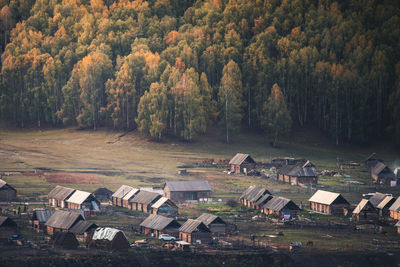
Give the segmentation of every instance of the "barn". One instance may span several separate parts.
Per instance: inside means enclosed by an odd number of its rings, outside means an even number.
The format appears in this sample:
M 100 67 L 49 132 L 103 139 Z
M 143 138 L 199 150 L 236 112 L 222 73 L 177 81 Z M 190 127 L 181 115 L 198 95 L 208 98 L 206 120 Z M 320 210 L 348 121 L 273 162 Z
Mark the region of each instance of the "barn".
M 278 180 L 284 183 L 287 183 L 292 185 L 307 184 L 313 184 L 313 185 L 317 184 L 318 180 L 316 171 L 314 165 L 308 161 L 305 164 L 301 165 L 286 165 L 281 168 L 277 170 Z
M 245 206 L 251 208 L 256 208 L 256 204 L 263 196 L 267 194 L 270 195 L 270 193 L 267 189 L 255 186 L 251 186 L 245 190 L 243 194 L 239 198 L 241 203 Z
M 75 192 L 75 189 L 70 188 L 62 186 L 57 185 L 53 190 L 52 189 L 48 195 L 49 202 L 49 206 L 50 205 L 54 207 L 66 208 L 67 206 L 66 200 Z
M 73 233 L 69 232 L 57 232 L 52 236 L 50 241 L 49 242 L 49 246 L 50 244 L 53 248 L 64 249 L 76 249 L 79 245 L 79 243 L 77 239 Z
M 154 214 L 159 214 L 169 216 L 177 216 L 178 214 L 178 207 L 169 199 L 165 197 L 162 197 L 156 201 L 151 207 L 151 213 Z
M 31 221 L 32 221 L 32 226 L 35 231 L 40 232 L 46 232 L 46 228 L 45 224 L 52 215 L 54 214 L 55 210 L 41 209 L 36 209 L 32 211 L 34 212 L 33 213 Z
M 51 235 L 55 234 L 57 232 L 66 232 L 70 230 L 78 221 L 84 220 L 84 217 L 80 214 L 81 213 L 58 210 L 48 219 L 49 220 L 45 223 L 46 227 L 46 232 Z
M 206 213 L 204 213 L 200 215 L 196 220 L 200 221 L 206 225 L 213 234 L 225 234 L 226 230 L 226 222 L 224 221 L 218 216 Z
M 165 197 L 169 198 L 172 202 L 183 202 L 189 200 L 208 200 L 211 196 L 211 189 L 208 181 L 203 181 L 200 180 L 196 181 L 168 181 L 164 184 L 163 188 Z
M 177 238 L 179 237 L 179 228 L 182 226 L 175 219 L 166 217 L 161 215 L 151 214 L 140 224 L 141 230 L 142 233 L 147 235 L 152 234 L 154 234 L 157 238 L 162 234 L 168 234 Z
M 97 189 L 92 193 L 97 200 L 101 202 L 107 202 L 111 200 L 112 200 L 112 198 L 113 192 L 110 190 L 104 187 L 102 187 Z
M 98 228 L 94 231 L 92 239 L 89 246 L 93 248 L 108 250 L 113 250 L 117 251 L 126 250 L 129 248 L 129 242 L 123 231 L 114 228 L 110 228 L 106 227 L 107 228 Z
M 400 220 L 400 197 L 398 197 L 395 202 L 391 205 L 389 209 L 390 215 L 390 217 L 396 220 Z
M 0 242 L 6 242 L 10 239 L 9 238 L 18 233 L 18 227 L 16 223 L 10 218 L 5 216 L 0 216 Z
M 256 164 L 256 163 L 249 154 L 238 153 L 230 160 L 229 165 L 229 167 L 230 171 L 238 174 L 242 173 L 246 173 L 255 168 Z
M 77 190 L 66 200 L 67 205 L 69 209 L 81 209 L 93 211 L 99 211 L 100 209 L 100 203 L 91 193 L 83 191 Z
M 198 220 L 189 219 L 180 227 L 179 232 L 179 239 L 186 242 L 190 243 L 194 243 L 209 244 L 212 240 L 211 236 L 211 232 L 205 224 Z
M 139 191 L 130 201 L 131 208 L 132 210 L 136 210 L 147 213 L 151 213 L 152 211 L 152 207 L 151 207 L 155 202 L 161 198 L 161 197 L 162 196 L 157 193 L 150 192 L 146 191 Z
M 112 203 L 115 207 L 116 206 L 122 207 L 122 198 L 132 190 L 134 189 L 133 187 L 125 185 L 122 185 L 112 196 Z
M 316 212 L 326 214 L 345 214 L 349 209 L 350 205 L 348 201 L 340 194 L 326 191 L 322 190 L 318 190 L 309 200 L 310 204 L 310 209 Z
M 377 209 L 372 205 L 370 201 L 366 199 L 362 199 L 355 209 L 353 210 L 352 217 L 354 221 L 366 223 L 369 222 L 374 223 L 378 221 L 379 219 L 379 213 Z
M 139 193 L 139 189 L 135 188 L 131 188 L 133 189 L 125 195 L 122 199 L 122 207 L 129 209 L 132 209 L 130 201 Z
M 0 179 L 0 201 L 7 202 L 16 200 L 17 196 L 17 192 L 16 189 L 15 189 L 6 182 L 4 180 Z
M 88 245 L 92 238 L 94 232 L 98 227 L 95 223 L 83 220 L 77 222 L 74 226 L 73 225 L 69 231 L 70 232 L 76 235 L 77 240 L 83 242 Z
M 261 207 L 263 213 L 267 215 L 271 215 L 273 214 L 279 216 L 280 218 L 284 218 L 287 219 L 295 217 L 300 209 L 292 200 L 283 197 L 277 196 L 273 196 L 267 203 L 262 206 Z

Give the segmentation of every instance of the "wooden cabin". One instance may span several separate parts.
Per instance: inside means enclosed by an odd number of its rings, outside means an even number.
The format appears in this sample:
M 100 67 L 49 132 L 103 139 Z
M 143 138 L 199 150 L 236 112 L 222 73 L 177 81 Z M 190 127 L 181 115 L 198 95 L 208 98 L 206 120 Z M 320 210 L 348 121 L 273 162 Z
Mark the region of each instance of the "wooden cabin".
M 93 195 L 98 201 L 103 202 L 107 202 L 112 200 L 112 198 L 113 192 L 110 190 L 104 187 L 102 187 L 97 189 L 92 193 Z
M 133 187 L 125 185 L 122 185 L 112 196 L 112 203 L 115 207 L 116 206 L 122 207 L 122 198 L 132 190 L 134 189 Z
M 278 196 L 273 196 L 267 203 L 262 206 L 261 207 L 262 213 L 263 213 L 267 215 L 275 215 L 281 217 L 279 218 L 289 219 L 297 216 L 298 212 L 300 209 L 292 200 Z
M 52 236 L 50 241 L 49 242 L 49 246 L 50 244 L 53 248 L 64 249 L 77 249 L 79 245 L 79 243 L 77 239 L 73 233 L 69 232 L 57 232 Z
M 81 242 L 83 242 L 87 245 L 89 244 L 92 239 L 93 234 L 94 232 L 98 227 L 95 223 L 87 221 L 81 220 L 82 221 L 78 221 L 74 226 L 73 225 L 69 231 L 70 232 L 74 234 L 75 234 L 77 240 Z
M 45 232 L 46 234 L 46 228 L 45 224 L 52 215 L 54 214 L 55 210 L 40 209 L 37 209 L 33 210 L 33 213 L 31 221 L 32 221 L 32 226 L 35 231 L 40 232 Z
M 340 194 L 326 191 L 322 190 L 318 190 L 309 200 L 310 204 L 310 209 L 316 212 L 326 214 L 346 214 L 349 209 L 350 205 L 348 201 Z
M 174 202 L 182 202 L 190 200 L 208 200 L 211 196 L 211 189 L 208 181 L 168 181 L 163 185 L 164 196 L 168 198 Z
M 186 242 L 194 244 L 195 243 L 208 244 L 212 241 L 211 232 L 209 229 L 205 224 L 200 221 L 191 219 L 189 219 L 180 227 L 179 232 L 179 239 Z
M 229 165 L 229 167 L 230 171 L 236 173 L 236 174 L 245 173 L 247 174 L 249 171 L 254 169 L 256 165 L 256 163 L 252 158 L 251 156 L 247 154 L 238 153 L 230 160 Z
M 393 171 L 386 165 L 382 162 L 378 161 L 376 164 L 371 167 L 370 172 L 371 176 L 375 183 L 380 184 L 390 184 L 390 181 L 394 181 L 398 179 L 397 178 Z
M 165 197 L 162 197 L 156 201 L 151 207 L 151 213 L 154 214 L 158 214 L 168 216 L 177 216 L 178 214 L 178 207 L 169 199 Z
M 356 222 L 370 223 L 374 223 L 378 221 L 379 219 L 379 211 L 372 205 L 370 201 L 366 199 L 362 199 L 355 209 L 353 211 L 352 216 L 353 220 L 358 221 Z
M 397 233 L 400 234 L 400 221 L 398 221 L 395 225 L 395 226 L 397 229 Z
M 92 239 L 90 243 L 89 247 L 93 248 L 109 250 L 118 251 L 127 250 L 129 247 L 129 242 L 126 236 L 123 231 L 114 228 L 110 228 L 106 227 L 107 228 L 98 228 L 94 231 Z
M 256 204 L 263 196 L 267 194 L 269 195 L 270 193 L 267 189 L 255 186 L 250 186 L 250 187 L 246 189 L 244 193 L 242 194 L 240 198 L 239 198 L 241 203 L 245 206 L 251 208 L 256 208 Z
M 53 190 L 52 189 L 48 195 L 49 203 L 50 206 L 62 208 L 66 208 L 67 206 L 66 200 L 75 192 L 75 189 L 70 188 L 62 186 L 57 185 Z
M 206 213 L 204 213 L 200 215 L 196 220 L 201 221 L 201 222 L 208 227 L 212 234 L 217 234 L 217 235 L 226 233 L 226 222 L 224 221 L 218 216 Z
M 69 209 L 80 209 L 94 211 L 99 211 L 100 209 L 100 203 L 91 193 L 83 191 L 77 190 L 66 200 L 67 205 Z
M 152 211 L 152 206 L 155 202 L 161 198 L 161 195 L 160 195 L 156 193 L 145 191 L 139 191 L 139 193 L 135 195 L 133 199 L 130 200 L 131 210 L 136 210 L 147 213 L 151 213 Z
M 393 203 L 389 209 L 390 215 L 390 217 L 396 220 L 400 220 L 400 197 L 398 197 L 394 203 Z
M 5 202 L 15 201 L 17 198 L 17 193 L 16 189 L 11 186 L 6 182 L 4 180 L 0 179 L 0 201 Z
M 132 209 L 130 201 L 140 192 L 139 189 L 135 188 L 131 188 L 133 189 L 122 198 L 122 207 L 129 209 Z
M 308 161 L 305 164 L 301 165 L 286 165 L 281 168 L 277 170 L 277 177 L 279 181 L 293 185 L 306 184 L 312 184 L 314 185 L 318 183 L 318 176 L 314 165 Z
M 266 194 L 260 198 L 255 204 L 255 209 L 257 209 L 262 210 L 262 206 L 264 205 L 273 198 L 273 196 L 269 194 Z
M 141 230 L 142 233 L 146 235 L 154 234 L 157 239 L 161 234 L 168 234 L 177 238 L 179 237 L 179 228 L 182 226 L 175 219 L 166 217 L 161 215 L 151 214 L 140 224 Z
M 0 216 L 0 243 L 3 243 L 8 242 L 9 238 L 18 233 L 18 227 L 15 221 L 8 217 L 4 216 Z
M 84 220 L 84 218 L 80 213 L 76 212 L 71 212 L 67 211 L 57 210 L 48 220 L 45 224 L 46 226 L 46 232 L 51 235 L 55 234 L 57 232 L 67 232 L 79 221 Z
M 389 209 L 393 203 L 394 203 L 396 199 L 394 197 L 390 196 L 386 196 L 377 206 L 377 208 L 379 211 L 379 215 L 382 216 L 389 216 L 390 212 Z

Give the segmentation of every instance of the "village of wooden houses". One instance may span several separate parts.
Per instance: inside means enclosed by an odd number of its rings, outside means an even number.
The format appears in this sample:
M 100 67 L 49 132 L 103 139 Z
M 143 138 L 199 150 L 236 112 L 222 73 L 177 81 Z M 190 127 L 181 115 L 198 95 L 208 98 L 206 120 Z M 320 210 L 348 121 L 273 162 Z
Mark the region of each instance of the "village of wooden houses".
M 355 245 L 354 250 L 374 253 L 378 251 L 392 256 L 400 251 L 400 196 L 384 191 L 388 189 L 397 189 L 400 184 L 400 172 L 391 170 L 385 163 L 372 155 L 363 162 L 338 163 L 339 169 L 354 168 L 367 172 L 376 191 L 361 194 L 356 190 L 334 191 L 319 184 L 320 177 L 338 176 L 340 172 L 321 170 L 307 159 L 286 157 L 275 158 L 270 162 L 258 162 L 249 154 L 237 153 L 232 159 L 219 161 L 214 167 L 226 177 L 255 177 L 273 182 L 273 186 L 262 186 L 258 182 L 235 192 L 236 197 L 226 199 L 214 197 L 214 189 L 207 180 L 192 180 L 190 167 L 177 170 L 177 179 L 164 182 L 159 188 L 147 187 L 134 187 L 123 184 L 114 192 L 104 187 L 88 192 L 62 185 L 54 185 L 44 200 L 26 202 L 19 199 L 18 187 L 13 185 L 12 173 L 2 173 L 3 178 L 9 181 L 0 180 L 1 215 L 0 220 L 0 239 L 4 251 L 27 248 L 31 251 L 69 253 L 125 253 L 151 251 L 173 254 L 178 253 L 227 253 L 249 251 L 268 254 L 279 253 L 294 256 L 311 251 L 333 251 L 352 252 L 353 246 L 351 239 L 361 239 L 362 247 Z M 275 188 L 281 185 L 289 186 L 295 193 L 297 188 L 307 189 L 307 201 L 297 201 L 281 195 Z M 225 214 L 211 209 L 203 213 L 199 207 L 224 207 L 231 208 Z M 350 192 L 353 197 L 349 200 L 344 197 Z

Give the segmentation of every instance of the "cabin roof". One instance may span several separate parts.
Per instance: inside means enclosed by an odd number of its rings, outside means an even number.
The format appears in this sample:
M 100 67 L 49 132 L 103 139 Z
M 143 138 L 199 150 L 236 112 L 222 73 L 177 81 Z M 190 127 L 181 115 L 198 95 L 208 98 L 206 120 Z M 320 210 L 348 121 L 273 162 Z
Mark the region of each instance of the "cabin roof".
M 145 191 L 139 191 L 134 197 L 134 198 L 129 201 L 132 203 L 147 204 L 147 205 L 151 203 L 161 196 L 159 194 L 151 192 Z
M 259 200 L 262 196 L 266 194 L 270 194 L 270 193 L 267 189 L 255 186 L 250 186 L 249 188 L 245 190 L 245 191 L 240 198 L 240 199 L 244 199 L 249 201 L 251 202 L 255 202 Z
M 348 204 L 349 204 L 340 193 L 336 193 L 322 190 L 318 190 L 308 201 L 322 204 L 329 205 L 333 204 L 337 199 L 341 198 Z
M 57 185 L 54 189 L 49 192 L 48 197 L 48 198 L 52 198 L 60 200 L 66 200 L 73 192 L 74 194 L 75 189 L 70 188 L 62 186 Z
M 50 227 L 63 229 L 68 230 L 78 221 L 80 220 L 84 220 L 83 216 L 79 213 L 75 212 L 71 212 L 67 211 L 57 210 L 47 221 L 45 225 Z
M 251 163 L 255 163 L 255 162 L 249 154 L 238 153 L 230 160 L 229 164 L 238 165 L 239 165 L 246 161 L 247 160 Z
M 206 226 L 208 226 L 214 222 L 217 221 L 217 223 L 227 224 L 218 216 L 212 214 L 204 213 L 200 215 L 196 220 L 203 222 Z
M 296 165 L 286 165 L 279 169 L 277 170 L 278 174 L 289 175 L 287 176 L 306 177 L 316 177 L 317 175 L 315 168 L 310 162 L 308 162 L 302 166 Z
M 127 185 L 123 185 L 111 196 L 117 198 L 122 198 L 127 194 L 134 188 L 132 187 Z
M 276 211 L 282 211 L 285 207 L 290 206 L 289 209 L 294 210 L 299 210 L 298 206 L 291 200 L 283 197 L 277 196 L 273 196 L 271 200 L 270 200 L 265 204 L 264 204 L 262 208 L 264 208 Z
M 203 222 L 199 221 L 200 220 L 188 219 L 180 228 L 179 230 L 180 232 L 191 233 L 197 230 L 198 229 L 202 231 L 210 232 L 210 231 Z
M 389 206 L 391 202 L 392 202 L 396 199 L 394 197 L 390 196 L 386 196 L 385 199 L 382 200 L 377 206 L 378 209 L 382 209 Z
M 89 230 L 94 228 L 98 228 L 98 227 L 95 223 L 87 221 L 82 220 L 80 221 L 79 221 L 73 226 L 72 227 L 69 231 L 75 234 L 79 234 L 79 235 L 83 234 Z
M 353 211 L 353 214 L 358 214 L 364 210 L 365 208 L 369 207 L 370 209 L 374 209 L 374 208 L 370 201 L 366 199 L 362 199 L 357 206 Z
M 385 194 L 381 194 L 383 193 L 376 192 L 370 199 L 369 197 L 369 201 L 373 206 L 375 208 L 388 196 Z
M 211 191 L 210 185 L 209 185 L 208 181 L 202 180 L 196 180 L 192 181 L 167 181 L 165 185 L 168 186 L 169 191 L 172 192 L 174 191 L 179 192 L 203 191 Z
M 389 210 L 394 211 L 395 211 L 399 212 L 400 210 L 400 195 L 396 200 L 391 206 L 389 209 Z
M 169 200 L 171 199 L 164 197 L 162 197 L 156 201 L 151 207 L 154 208 L 159 208 L 164 204 L 168 202 L 170 203 L 168 204 L 170 204 L 176 207 L 175 203 L 174 203 L 171 201 Z
M 181 225 L 178 222 L 172 218 L 166 217 L 161 215 L 151 214 L 140 224 L 140 226 L 152 229 L 159 230 L 163 230 L 168 227 L 171 223 L 175 222 L 176 225 L 179 226 Z
M 89 197 L 91 194 L 91 193 L 83 191 L 77 190 L 65 201 L 67 202 L 75 204 L 81 204 L 85 202 Z
M 139 192 L 139 189 L 135 188 L 131 188 L 133 189 L 127 193 L 122 199 L 125 200 L 129 200 L 133 197 L 135 197 L 133 196 Z
M 37 220 L 41 223 L 43 223 L 47 222 L 50 217 L 54 214 L 55 210 L 41 209 L 37 209 L 33 211 L 33 219 L 35 219 Z

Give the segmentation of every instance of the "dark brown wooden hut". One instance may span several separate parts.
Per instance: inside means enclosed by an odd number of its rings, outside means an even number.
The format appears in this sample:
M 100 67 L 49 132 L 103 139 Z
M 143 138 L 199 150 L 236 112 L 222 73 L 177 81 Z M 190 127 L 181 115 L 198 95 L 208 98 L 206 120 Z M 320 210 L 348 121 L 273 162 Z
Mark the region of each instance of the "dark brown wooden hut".
M 372 205 L 370 201 L 366 199 L 362 199 L 355 209 L 353 210 L 352 217 L 355 221 L 363 223 L 374 223 L 378 221 L 379 219 L 379 211 Z
M 169 198 L 172 202 L 183 202 L 189 200 L 199 200 L 201 199 L 206 200 L 210 198 L 211 194 L 211 189 L 208 181 L 167 181 L 164 185 L 163 189 L 165 197 Z
M 300 209 L 292 200 L 283 197 L 277 196 L 273 196 L 269 201 L 260 207 L 263 213 L 267 215 L 271 215 L 273 214 L 280 217 L 281 218 L 285 218 L 287 219 L 295 217 Z
M 17 197 L 17 193 L 16 189 L 15 189 L 6 182 L 4 180 L 0 179 L 0 201 L 4 201 L 7 202 L 11 201 L 15 201 Z
M 147 235 L 152 234 L 156 235 L 154 237 L 158 237 L 162 234 L 168 234 L 177 238 L 179 237 L 179 229 L 181 225 L 175 220 L 176 219 L 166 217 L 161 215 L 151 214 L 140 224 L 141 229 L 142 233 Z
M 226 222 L 223 220 L 218 216 L 206 213 L 204 213 L 200 215 L 196 220 L 200 221 L 210 229 L 211 233 L 219 235 L 221 234 L 225 234 L 226 230 Z
M 92 237 L 94 232 L 98 227 L 95 223 L 87 221 L 81 220 L 82 221 L 78 221 L 75 225 L 71 227 L 70 232 L 75 234 L 76 238 L 80 241 L 85 243 L 87 246 L 92 239 Z
M 46 228 L 45 224 L 52 215 L 54 214 L 55 210 L 41 209 L 37 209 L 33 210 L 33 213 L 31 221 L 32 221 L 32 226 L 36 232 L 46 232 Z
M 69 188 L 62 186 L 57 185 L 52 191 L 48 194 L 49 204 L 50 205 L 54 207 L 66 208 L 67 206 L 66 200 L 75 192 L 75 189 Z
M 48 220 L 45 224 L 46 226 L 46 230 L 48 234 L 52 235 L 57 232 L 66 232 L 70 230 L 78 221 L 83 220 L 84 220 L 84 218 L 80 213 L 67 211 L 57 210 Z
M 111 200 L 112 200 L 112 198 L 113 192 L 110 190 L 104 187 L 100 187 L 102 188 L 99 188 L 92 193 L 98 201 L 103 202 L 107 202 Z
M 316 171 L 314 165 L 312 165 L 308 160 L 305 164 L 301 165 L 286 165 L 281 168 L 277 170 L 278 180 L 284 183 L 287 183 L 292 185 L 307 184 L 317 184 L 318 180 Z
M 255 186 L 250 186 L 250 187 L 246 189 L 244 193 L 242 194 L 240 198 L 240 202 L 245 206 L 251 208 L 256 208 L 256 204 L 263 196 L 267 194 L 269 195 L 270 193 L 267 189 Z
M 179 232 L 179 239 L 186 242 L 190 243 L 194 243 L 209 244 L 211 241 L 211 232 L 205 224 L 200 221 L 191 219 L 189 219 L 180 227 Z
M 230 171 L 238 174 L 243 173 L 248 173 L 249 171 L 254 169 L 256 165 L 256 163 L 252 158 L 251 156 L 247 154 L 238 153 L 230 160 L 229 165 L 229 167 Z

